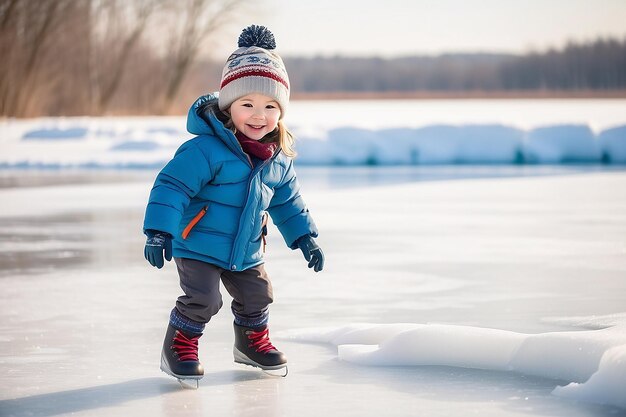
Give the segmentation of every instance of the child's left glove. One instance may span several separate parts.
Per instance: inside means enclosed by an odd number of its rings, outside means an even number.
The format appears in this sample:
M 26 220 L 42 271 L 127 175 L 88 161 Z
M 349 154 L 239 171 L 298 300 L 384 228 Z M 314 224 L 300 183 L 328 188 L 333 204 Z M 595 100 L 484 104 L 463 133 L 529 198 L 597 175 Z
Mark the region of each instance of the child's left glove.
M 320 247 L 316 243 L 312 237 L 308 235 L 306 235 L 299 238 L 296 243 L 303 253 L 306 260 L 309 261 L 308 268 L 314 268 L 314 272 L 318 272 L 322 270 L 324 265 L 324 255 Z
M 172 258 L 172 242 L 171 235 L 164 232 L 153 230 L 146 230 L 147 239 L 144 250 L 144 255 L 150 264 L 160 269 L 164 264 L 164 252 L 165 254 L 165 260 L 170 261 Z

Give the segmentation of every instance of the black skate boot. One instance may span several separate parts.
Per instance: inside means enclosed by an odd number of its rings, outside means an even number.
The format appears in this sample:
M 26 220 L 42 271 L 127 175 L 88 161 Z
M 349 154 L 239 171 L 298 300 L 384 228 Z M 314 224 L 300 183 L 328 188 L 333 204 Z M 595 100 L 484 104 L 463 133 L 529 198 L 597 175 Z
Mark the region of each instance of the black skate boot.
M 285 371 L 279 376 L 287 376 L 287 359 L 285 355 L 274 347 L 269 338 L 269 330 L 266 325 L 258 328 L 252 328 L 240 326 L 234 323 L 235 337 L 235 342 L 233 350 L 234 358 L 235 362 L 260 368 L 265 371 L 279 370 L 284 369 Z M 275 375 L 273 373 L 268 374 Z
M 197 334 L 185 333 L 175 328 L 170 324 L 167 330 L 162 351 L 160 369 L 166 373 L 178 379 L 178 380 L 184 388 L 198 388 L 198 381 L 204 376 L 204 370 L 198 359 L 198 340 L 202 334 Z

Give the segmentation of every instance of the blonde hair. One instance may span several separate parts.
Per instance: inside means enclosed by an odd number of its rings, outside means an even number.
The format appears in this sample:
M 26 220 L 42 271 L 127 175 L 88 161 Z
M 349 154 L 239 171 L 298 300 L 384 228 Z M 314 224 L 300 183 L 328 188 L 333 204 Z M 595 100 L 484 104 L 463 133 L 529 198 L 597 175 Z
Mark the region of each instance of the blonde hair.
M 258 141 L 262 143 L 277 143 L 283 153 L 290 158 L 295 158 L 297 154 L 294 148 L 295 144 L 295 137 L 286 127 L 282 120 L 279 120 L 276 128 Z M 218 111 L 218 118 L 224 125 L 228 129 L 235 133 L 237 132 L 231 117 L 229 113 L 225 111 Z

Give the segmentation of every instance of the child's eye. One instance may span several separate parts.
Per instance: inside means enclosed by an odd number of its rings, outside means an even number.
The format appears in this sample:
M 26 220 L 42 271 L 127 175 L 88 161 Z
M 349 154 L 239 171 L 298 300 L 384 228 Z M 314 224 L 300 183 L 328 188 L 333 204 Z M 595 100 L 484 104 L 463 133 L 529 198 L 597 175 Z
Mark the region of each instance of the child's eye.
M 243 103 L 243 106 L 246 107 L 251 107 L 249 108 L 253 107 L 251 103 Z
M 275 105 L 269 104 L 266 106 L 266 108 L 271 109 L 275 109 L 276 107 Z

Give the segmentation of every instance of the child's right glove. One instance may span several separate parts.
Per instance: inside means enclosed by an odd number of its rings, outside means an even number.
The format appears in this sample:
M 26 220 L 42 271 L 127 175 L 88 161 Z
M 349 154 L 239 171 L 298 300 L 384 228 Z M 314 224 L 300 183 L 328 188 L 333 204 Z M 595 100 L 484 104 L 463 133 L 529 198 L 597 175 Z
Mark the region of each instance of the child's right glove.
M 165 259 L 169 262 L 172 258 L 172 242 L 171 235 L 164 232 L 153 230 L 146 230 L 147 239 L 144 250 L 144 255 L 150 264 L 160 269 L 164 264 L 164 252 L 165 254 Z
M 320 247 L 316 243 L 312 237 L 308 235 L 304 235 L 297 240 L 296 243 L 303 253 L 306 260 L 309 261 L 308 268 L 314 268 L 314 272 L 318 272 L 322 270 L 324 265 L 324 255 Z

